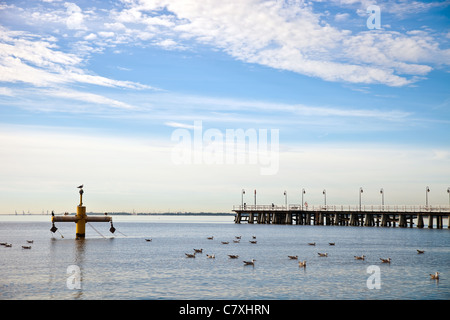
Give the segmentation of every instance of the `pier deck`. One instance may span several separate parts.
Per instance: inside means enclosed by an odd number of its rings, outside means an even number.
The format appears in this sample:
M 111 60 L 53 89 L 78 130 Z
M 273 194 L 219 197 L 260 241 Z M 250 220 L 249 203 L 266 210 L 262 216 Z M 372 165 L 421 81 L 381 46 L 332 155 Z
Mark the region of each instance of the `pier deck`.
M 413 227 L 414 224 L 418 228 L 424 228 L 424 217 L 427 221 L 427 227 L 432 229 L 435 225 L 439 230 L 443 228 L 444 217 L 447 219 L 447 227 L 450 228 L 449 224 L 450 214 L 450 207 L 438 206 L 402 206 L 398 205 L 380 206 L 373 205 L 353 206 L 344 205 L 334 206 L 311 206 L 307 207 L 296 204 L 292 204 L 287 206 L 267 205 L 234 205 L 232 210 L 236 213 L 235 218 L 235 223 L 241 223 L 247 220 L 247 223 L 270 224 L 320 225 L 362 226 L 403 227 Z

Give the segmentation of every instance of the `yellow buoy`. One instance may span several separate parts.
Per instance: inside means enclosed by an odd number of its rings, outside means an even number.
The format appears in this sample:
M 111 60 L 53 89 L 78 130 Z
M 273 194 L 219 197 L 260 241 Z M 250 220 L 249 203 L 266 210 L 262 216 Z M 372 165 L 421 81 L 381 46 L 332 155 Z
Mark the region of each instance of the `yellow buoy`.
M 111 226 L 110 230 L 113 234 L 115 230 L 112 225 L 112 217 L 108 216 L 92 217 L 88 217 L 86 214 L 86 208 L 83 204 L 82 198 L 84 193 L 83 188 L 83 184 L 77 188 L 80 188 L 79 195 L 80 193 L 80 203 L 77 207 L 77 214 L 74 216 L 55 216 L 52 212 L 52 228 L 49 230 L 54 233 L 57 229 L 54 224 L 56 222 L 76 222 L 76 239 L 84 239 L 85 237 L 86 222 L 111 222 Z

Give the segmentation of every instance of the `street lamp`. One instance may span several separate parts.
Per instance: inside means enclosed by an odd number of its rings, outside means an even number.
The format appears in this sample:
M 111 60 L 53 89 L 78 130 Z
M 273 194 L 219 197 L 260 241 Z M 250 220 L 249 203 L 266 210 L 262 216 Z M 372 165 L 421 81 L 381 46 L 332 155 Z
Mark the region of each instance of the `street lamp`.
M 380 190 L 380 193 L 382 197 L 382 207 L 384 211 L 384 190 L 382 187 Z
M 285 201 L 285 206 L 287 210 L 287 191 L 284 191 Z
M 450 208 L 450 187 L 447 188 L 447 192 L 449 195 L 449 210 Z
M 426 206 L 428 209 L 428 194 L 430 191 L 429 187 L 427 185 L 426 190 Z
M 254 198 L 255 210 L 256 208 L 256 188 L 254 191 Z
M 302 188 L 302 202 L 301 207 L 303 212 L 304 199 L 304 195 L 306 192 L 304 188 Z
M 324 188 L 323 192 L 324 198 L 324 202 L 325 208 L 327 204 L 326 203 L 326 191 Z
M 359 209 L 361 212 L 361 196 L 363 192 L 363 188 L 361 187 L 360 186 L 359 193 Z
M 243 197 L 245 193 L 245 191 L 246 190 L 242 189 L 241 200 L 241 208 L 242 210 L 244 206 Z

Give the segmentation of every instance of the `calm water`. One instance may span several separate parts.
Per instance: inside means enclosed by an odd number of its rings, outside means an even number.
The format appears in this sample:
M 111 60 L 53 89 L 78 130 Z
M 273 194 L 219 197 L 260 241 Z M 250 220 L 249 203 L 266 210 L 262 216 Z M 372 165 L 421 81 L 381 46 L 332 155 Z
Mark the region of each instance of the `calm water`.
M 232 217 L 119 216 L 113 218 L 117 233 L 111 236 L 108 223 L 92 224 L 102 235 L 87 225 L 87 240 L 74 241 L 75 227 L 73 223 L 56 223 L 64 239 L 58 232 L 53 235 L 49 230 L 51 225 L 49 216 L 2 216 L 0 220 L 0 242 L 12 243 L 11 249 L 0 245 L 0 299 L 252 299 L 450 299 L 450 230 L 325 226 L 235 225 Z M 81 273 L 81 289 L 69 289 L 66 283 L 69 276 L 66 269 L 72 265 L 78 266 Z M 371 264 L 380 267 L 381 289 L 367 289 L 367 279 L 372 275 L 366 271 Z M 307 260 L 307 269 L 299 268 L 297 261 L 288 259 L 287 255 L 298 255 L 300 260 Z M 194 248 L 203 248 L 203 253 L 190 260 L 184 253 L 192 253 Z M 440 281 L 430 280 L 429 274 L 437 271 L 441 273 Z M 30 239 L 34 240 L 31 251 L 21 248 Z M 256 259 L 255 266 L 244 266 L 242 260 Z M 392 258 L 391 264 L 382 264 L 379 258 Z M 355 260 L 354 255 L 366 255 L 365 261 Z M 242 236 L 240 243 L 233 243 L 234 236 Z M 227 254 L 238 254 L 239 259 L 229 259 Z M 327 252 L 329 257 L 319 257 L 317 252 Z M 205 254 L 215 254 L 216 259 L 207 259 Z M 258 244 L 248 242 L 254 234 Z M 426 250 L 425 254 L 417 254 L 416 249 Z M 316 246 L 309 246 L 307 242 L 316 242 Z M 328 242 L 336 242 L 335 246 L 329 246 Z M 214 236 L 214 240 L 208 240 L 207 236 Z M 145 238 L 152 238 L 152 242 L 146 242 Z M 220 241 L 230 241 L 227 246 Z

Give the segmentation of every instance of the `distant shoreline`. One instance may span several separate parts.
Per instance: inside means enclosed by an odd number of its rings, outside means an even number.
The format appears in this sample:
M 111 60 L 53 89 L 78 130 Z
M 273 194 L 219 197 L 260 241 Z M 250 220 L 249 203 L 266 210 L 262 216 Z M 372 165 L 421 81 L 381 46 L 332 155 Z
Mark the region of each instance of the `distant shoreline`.
M 118 212 L 107 212 L 107 214 L 113 216 L 113 215 L 118 216 L 122 215 L 127 216 L 154 216 L 158 215 L 175 216 L 234 216 L 234 213 L 214 213 L 202 212 L 198 213 L 192 212 L 177 212 L 155 213 L 140 213 Z M 26 214 L 0 214 L 0 215 L 11 216 L 49 216 L 52 214 L 32 213 L 28 213 Z M 86 215 L 105 215 L 105 213 L 91 212 L 87 212 Z M 65 215 L 62 213 L 57 213 L 54 215 Z M 75 215 L 75 213 L 71 212 L 73 213 L 68 213 L 68 215 Z

